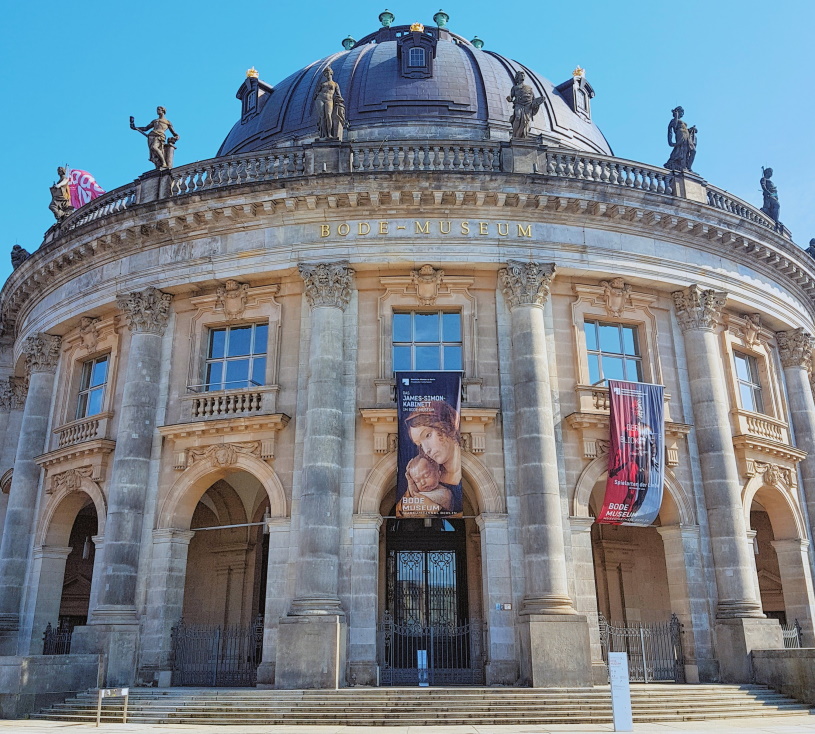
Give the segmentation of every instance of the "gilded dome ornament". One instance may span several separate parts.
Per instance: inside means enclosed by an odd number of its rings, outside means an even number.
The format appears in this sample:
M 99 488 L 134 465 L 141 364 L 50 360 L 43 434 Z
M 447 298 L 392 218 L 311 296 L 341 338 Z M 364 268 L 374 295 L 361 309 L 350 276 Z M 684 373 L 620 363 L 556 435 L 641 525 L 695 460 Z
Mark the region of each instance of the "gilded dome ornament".
M 423 24 L 421 23 L 416 22 L 416 23 L 411 24 L 410 29 L 411 32 L 424 32 L 425 28 Z
M 246 77 L 249 78 L 259 78 L 259 74 L 258 70 L 256 70 L 254 66 L 252 67 L 246 71 Z

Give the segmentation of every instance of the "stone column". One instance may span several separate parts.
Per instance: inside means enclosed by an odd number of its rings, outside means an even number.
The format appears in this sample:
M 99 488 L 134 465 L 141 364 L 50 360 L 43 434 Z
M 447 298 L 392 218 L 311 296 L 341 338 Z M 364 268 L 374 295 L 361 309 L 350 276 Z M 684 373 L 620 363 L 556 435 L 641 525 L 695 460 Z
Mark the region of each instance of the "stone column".
M 786 614 L 788 624 L 792 624 L 797 620 L 802 628 L 802 647 L 810 648 L 815 646 L 815 635 L 813 631 L 813 609 L 815 609 L 815 597 L 809 563 L 809 541 L 801 539 L 776 540 L 771 543 L 777 554 Z
M 815 527 L 815 403 L 809 377 L 812 366 L 813 336 L 800 329 L 777 332 L 776 337 L 785 378 L 789 412 L 794 432 L 796 447 L 807 452 L 807 456 L 799 463 L 802 489 L 810 524 Z
M 349 611 L 349 685 L 376 685 L 377 651 L 377 634 L 379 603 L 379 563 L 380 529 L 383 519 L 379 514 L 363 515 L 358 514 L 353 517 L 353 552 L 351 587 L 351 607 Z
M 33 459 L 45 451 L 56 369 L 61 343 L 60 337 L 41 333 L 27 339 L 23 349 L 26 356 L 26 371 L 29 377 L 29 384 L 15 459 L 14 469 L 0 548 L 0 655 L 17 655 L 17 632 L 20 626 L 20 610 L 29 552 L 33 545 L 31 537 L 38 503 L 38 494 L 41 470 Z
M 145 617 L 142 621 L 140 648 L 140 678 L 145 682 L 156 681 L 160 687 L 169 686 L 171 681 L 171 630 L 182 618 L 189 544 L 194 535 L 193 531 L 170 528 L 153 530 L 153 550 L 147 588 Z
M 525 594 L 520 612 L 525 649 L 522 655 L 522 676 L 531 679 L 533 686 L 578 686 L 591 685 L 590 642 L 586 616 L 577 615 L 568 592 L 559 479 L 543 308 L 549 292 L 555 265 L 511 260 L 506 268 L 499 271 L 501 286 L 511 313 L 512 343 L 512 367 L 515 401 L 518 493 L 521 501 L 521 537 L 524 553 Z
M 751 675 L 749 654 L 752 649 L 781 647 L 780 627 L 776 621 L 765 618 L 753 594 L 752 563 L 745 540 L 747 530 L 741 496 L 742 487 L 733 446 L 727 386 L 723 369 L 721 349 L 715 331 L 728 294 L 691 286 L 673 294 L 678 322 L 683 333 L 697 445 L 710 534 L 718 596 L 716 611 L 716 640 L 722 680 L 726 682 L 749 682 Z
M 94 547 L 94 561 L 90 594 L 88 614 L 89 620 L 93 615 L 93 613 L 98 603 L 99 592 L 103 577 L 104 569 L 104 535 L 97 535 L 91 537 Z
M 287 592 L 288 573 L 289 567 L 290 517 L 274 517 L 266 521 L 269 535 L 266 594 L 264 616 L 264 631 L 262 661 L 258 669 L 257 678 L 258 687 L 267 688 L 274 684 L 279 621 L 285 613 L 288 605 Z
M 144 510 L 148 488 L 149 468 L 158 399 L 158 386 L 162 370 L 161 351 L 162 338 L 170 312 L 171 295 L 148 286 L 145 290 L 118 297 L 117 304 L 127 317 L 131 338 L 126 360 L 122 400 L 119 408 L 115 450 L 108 491 L 108 512 L 105 531 L 105 570 L 96 609 L 88 627 L 75 630 L 72 650 L 107 654 L 108 666 L 106 685 L 131 685 L 134 676 L 138 633 L 136 606 L 137 579 Z
M 486 673 L 486 685 L 515 685 L 518 679 L 519 671 L 515 637 L 515 610 L 510 606 L 513 599 L 509 539 L 508 515 L 495 513 L 483 513 L 475 519 L 480 532 L 483 594 L 486 626 L 486 639 L 484 645 L 487 660 Z M 510 609 L 501 608 L 509 603 Z
M 309 375 L 307 391 L 306 432 L 303 455 L 302 488 L 299 499 L 298 554 L 295 577 L 295 596 L 287 617 L 280 619 L 280 631 L 275 675 L 276 687 L 288 689 L 335 687 L 336 655 L 340 649 L 340 681 L 344 684 L 346 626 L 345 615 L 338 596 L 340 531 L 339 522 L 339 503 L 342 457 L 344 395 L 341 377 L 343 373 L 343 313 L 350 300 L 353 270 L 343 261 L 334 263 L 302 264 L 298 267 L 305 282 L 305 295 L 311 309 Z

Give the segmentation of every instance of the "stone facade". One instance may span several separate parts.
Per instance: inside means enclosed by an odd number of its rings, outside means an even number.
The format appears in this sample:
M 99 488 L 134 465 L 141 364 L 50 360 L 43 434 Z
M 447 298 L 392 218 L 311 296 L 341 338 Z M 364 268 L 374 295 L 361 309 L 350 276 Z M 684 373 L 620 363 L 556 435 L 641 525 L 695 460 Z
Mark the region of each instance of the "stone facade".
M 486 684 L 587 686 L 604 680 L 597 615 L 617 621 L 660 622 L 676 614 L 682 624 L 686 679 L 748 681 L 750 649 L 781 647 L 780 620 L 801 623 L 805 644 L 815 643 L 810 521 L 815 514 L 815 405 L 810 381 L 815 285 L 813 261 L 759 211 L 706 184 L 681 188 L 668 171 L 589 151 L 544 147 L 532 141 L 447 142 L 427 157 L 428 144 L 407 131 L 376 163 L 362 142 L 315 143 L 237 155 L 152 174 L 110 193 L 50 229 L 41 248 L 14 271 L 0 293 L 5 334 L 2 357 L 0 517 L 5 515 L 0 550 L 0 656 L 38 656 L 44 627 L 64 618 L 65 569 L 77 516 L 95 516 L 93 568 L 87 586 L 87 619 L 74 619 L 73 654 L 104 654 L 106 684 L 170 683 L 175 624 L 263 626 L 257 683 L 292 688 L 375 685 L 384 662 L 379 627 L 387 610 L 396 477 L 393 330 L 394 313 L 453 313 L 461 315 L 464 518 L 461 525 L 462 599 L 468 620 L 484 630 L 482 670 Z M 656 528 L 597 526 L 608 460 L 608 390 L 592 378 L 585 323 L 632 327 L 642 381 L 666 385 L 666 485 Z M 230 358 L 244 359 L 252 373 L 228 379 Z M 251 340 L 224 356 L 217 349 L 238 336 Z M 761 403 L 745 404 L 744 389 L 761 395 Z M 755 370 L 749 385 L 738 368 L 745 363 Z M 94 368 L 105 374 L 92 397 Z

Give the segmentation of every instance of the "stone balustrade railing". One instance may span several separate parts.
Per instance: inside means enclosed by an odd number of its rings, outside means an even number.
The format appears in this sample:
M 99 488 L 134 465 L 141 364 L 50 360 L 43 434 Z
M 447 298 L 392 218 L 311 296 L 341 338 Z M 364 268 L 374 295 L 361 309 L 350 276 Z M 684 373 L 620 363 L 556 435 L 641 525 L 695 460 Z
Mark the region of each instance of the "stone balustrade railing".
M 788 443 L 788 427 L 786 423 L 772 417 L 739 410 L 735 412 L 737 434 L 749 435 L 781 443 Z
M 137 191 L 135 185 L 131 184 L 108 192 L 77 210 L 60 225 L 63 230 L 71 230 L 93 221 L 124 210 L 137 203 Z
M 377 145 L 352 146 L 351 169 L 356 172 L 399 171 L 461 171 L 472 172 L 501 170 L 500 148 L 496 145 L 469 145 L 465 143 L 437 144 L 384 144 Z
M 104 437 L 106 421 L 114 414 L 110 413 L 100 413 L 93 416 L 70 422 L 55 429 L 54 432 L 58 437 L 58 446 L 61 448 Z
M 726 211 L 760 225 L 789 236 L 789 232 L 783 230 L 782 225 L 780 225 L 758 209 L 720 189 L 707 185 L 707 194 L 708 204 L 715 208 Z
M 196 394 L 192 398 L 192 420 L 198 420 L 216 417 L 226 418 L 238 415 L 257 413 L 261 412 L 263 408 L 263 389 L 245 389 Z
M 544 175 L 565 178 L 583 180 L 625 187 L 662 194 L 673 194 L 672 180 L 673 176 L 671 172 L 664 169 L 613 158 L 552 150 L 547 150 Z
M 267 154 L 257 154 L 210 160 L 173 169 L 170 189 L 173 196 L 181 195 L 223 187 L 302 176 L 305 170 L 305 154 L 303 148 L 290 148 L 277 152 L 271 151 Z

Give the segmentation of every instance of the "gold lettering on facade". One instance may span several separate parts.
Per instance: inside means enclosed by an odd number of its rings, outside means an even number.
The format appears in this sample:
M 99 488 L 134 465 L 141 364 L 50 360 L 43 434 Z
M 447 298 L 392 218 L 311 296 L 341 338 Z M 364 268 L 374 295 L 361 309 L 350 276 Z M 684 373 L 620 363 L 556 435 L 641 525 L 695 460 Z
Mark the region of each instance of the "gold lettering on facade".
M 499 236 L 507 236 L 508 234 L 508 224 L 506 223 L 497 223 L 497 227 Z
M 330 225 L 326 224 L 322 224 L 321 226 L 320 224 L 320 236 L 323 238 L 328 237 L 330 234 Z
M 482 235 L 487 235 L 488 233 L 488 227 L 489 223 L 487 222 L 479 222 L 479 234 Z
M 461 223 L 461 233 L 464 234 L 468 234 L 470 233 L 469 222 L 465 221 Z
M 350 230 L 350 225 L 346 223 L 342 223 L 338 225 L 337 230 L 338 235 L 345 236 L 349 234 Z
M 440 230 L 440 234 L 449 234 L 451 230 L 451 222 L 448 220 L 439 222 Z
M 472 225 L 477 226 L 477 234 L 483 236 L 509 237 L 511 222 L 494 222 L 486 221 L 472 222 L 464 220 L 458 223 L 461 235 L 469 235 L 473 232 Z M 451 233 L 453 226 L 453 220 L 414 220 L 414 234 L 437 234 L 446 235 Z M 343 222 L 333 225 L 335 229 L 332 234 L 332 224 L 319 224 L 320 238 L 328 238 L 333 234 L 343 238 L 350 235 L 354 222 Z M 387 235 L 391 234 L 391 225 L 397 231 L 407 230 L 409 226 L 394 223 L 388 220 L 378 220 L 378 235 Z M 371 234 L 373 230 L 373 223 L 365 221 L 357 221 L 356 236 L 366 236 Z M 532 224 L 517 224 L 517 237 L 532 238 Z
M 525 227 L 521 226 L 523 225 L 518 224 L 518 236 L 532 237 L 531 224 L 530 224 Z
M 379 221 L 379 234 L 388 234 L 388 221 Z
M 369 234 L 371 230 L 370 225 L 366 222 L 359 222 L 358 227 L 358 235 L 365 235 Z
M 416 221 L 415 224 L 415 233 L 418 234 L 422 233 L 423 234 L 430 234 L 430 222 L 426 221 L 423 227 L 420 222 Z

